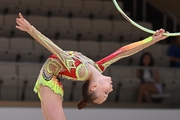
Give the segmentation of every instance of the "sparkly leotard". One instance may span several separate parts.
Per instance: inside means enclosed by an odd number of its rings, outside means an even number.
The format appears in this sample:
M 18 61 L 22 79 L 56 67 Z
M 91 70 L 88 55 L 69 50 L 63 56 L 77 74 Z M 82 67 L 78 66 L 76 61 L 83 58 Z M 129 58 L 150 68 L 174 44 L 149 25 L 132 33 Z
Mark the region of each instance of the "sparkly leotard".
M 45 63 L 44 64 L 40 72 L 39 76 L 35 85 L 34 90 L 39 96 L 40 98 L 39 91 L 40 85 L 47 86 L 51 89 L 57 94 L 63 96 L 64 93 L 62 84 L 61 83 L 57 78 L 58 77 L 66 78 L 72 80 L 77 80 L 84 81 L 88 79 L 89 72 L 88 69 L 88 64 L 90 64 L 96 68 L 96 69 L 102 73 L 107 67 L 120 59 L 124 58 L 136 53 L 149 46 L 153 44 L 158 41 L 153 41 L 152 36 L 138 42 L 133 43 L 122 47 L 118 49 L 118 50 L 106 57 L 96 62 L 95 62 L 87 57 L 78 52 L 72 51 L 64 51 L 47 38 L 34 28 L 34 34 L 30 35 L 32 36 L 45 47 L 50 51 L 54 54 L 53 55 L 49 57 Z

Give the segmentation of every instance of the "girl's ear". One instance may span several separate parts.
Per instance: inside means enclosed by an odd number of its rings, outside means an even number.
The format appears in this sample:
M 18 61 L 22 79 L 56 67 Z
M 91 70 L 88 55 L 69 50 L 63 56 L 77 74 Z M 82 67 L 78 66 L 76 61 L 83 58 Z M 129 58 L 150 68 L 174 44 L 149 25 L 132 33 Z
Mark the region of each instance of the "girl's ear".
M 95 91 L 97 88 L 97 84 L 96 83 L 92 83 L 89 87 L 90 91 Z

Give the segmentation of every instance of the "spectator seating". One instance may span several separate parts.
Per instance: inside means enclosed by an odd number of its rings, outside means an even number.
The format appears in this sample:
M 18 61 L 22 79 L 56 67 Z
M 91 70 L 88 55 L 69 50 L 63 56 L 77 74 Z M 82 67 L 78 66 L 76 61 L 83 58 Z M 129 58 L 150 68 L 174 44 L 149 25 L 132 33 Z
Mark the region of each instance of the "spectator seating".
M 111 1 L 85 0 L 53 0 L 54 2 L 47 0 L 32 0 L 28 1 L 18 0 L 0 0 L 0 42 L 4 44 L 0 44 L 0 87 L 1 94 L 0 96 L 1 100 L 28 100 L 32 101 L 37 100 L 37 96 L 32 90 L 43 62 L 52 54 L 48 50 L 26 33 L 15 28 L 15 20 L 18 16 L 19 12 L 23 13 L 24 17 L 41 32 L 49 38 L 56 44 L 64 50 L 72 50 L 79 51 L 96 61 L 112 53 L 124 45 L 143 39 L 150 35 L 140 30 L 128 23 L 116 9 Z M 156 44 L 130 57 L 121 59 L 116 63 L 109 67 L 103 74 L 112 76 L 114 87 L 114 92 L 110 94 L 110 96 L 107 101 L 110 102 L 134 102 L 140 81 L 136 77 L 135 71 L 137 68 L 131 66 L 137 66 L 140 55 L 144 52 L 147 51 L 153 54 L 157 68 L 160 72 L 160 77 L 165 85 L 165 92 L 169 93 L 173 97 L 164 101 L 169 103 L 173 102 L 177 103 L 179 99 L 179 83 L 178 79 L 180 78 L 178 69 L 171 69 L 167 68 L 170 59 L 165 55 L 168 48 L 168 45 Z M 60 78 L 64 85 L 65 92 L 64 101 L 79 101 L 81 97 L 81 87 L 84 82 L 74 82 Z M 154 28 L 153 27 L 152 23 L 141 21 L 136 21 L 141 25 L 150 29 Z M 119 6 L 124 9 L 123 2 L 118 1 Z M 129 12 L 125 11 L 128 16 L 132 16 Z

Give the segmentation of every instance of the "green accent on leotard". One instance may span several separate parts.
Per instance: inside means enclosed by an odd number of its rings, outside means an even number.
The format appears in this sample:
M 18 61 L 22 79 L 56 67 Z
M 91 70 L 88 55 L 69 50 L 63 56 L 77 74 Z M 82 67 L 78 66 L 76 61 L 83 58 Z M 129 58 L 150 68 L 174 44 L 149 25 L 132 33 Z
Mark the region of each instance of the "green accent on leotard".
M 47 86 L 48 87 L 52 90 L 57 94 L 58 94 L 63 98 L 64 93 L 63 86 L 57 79 L 52 79 L 48 81 L 43 78 L 42 74 L 40 74 L 37 80 L 34 88 L 34 92 L 39 94 L 38 95 L 38 96 L 41 101 L 43 99 L 41 98 L 39 90 L 41 85 L 43 86 Z

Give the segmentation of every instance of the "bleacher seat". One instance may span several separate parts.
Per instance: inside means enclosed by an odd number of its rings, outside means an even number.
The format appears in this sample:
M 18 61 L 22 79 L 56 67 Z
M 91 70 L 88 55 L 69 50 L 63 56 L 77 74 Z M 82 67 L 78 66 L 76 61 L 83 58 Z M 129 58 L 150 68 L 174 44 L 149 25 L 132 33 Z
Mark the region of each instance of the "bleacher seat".
M 84 9 L 87 10 L 91 10 L 96 9 L 94 10 L 99 11 L 103 10 L 103 2 L 102 1 L 94 0 L 88 0 L 84 1 Z
M 153 29 L 153 24 L 149 22 L 139 21 L 137 23 L 143 26 L 148 28 L 149 29 Z
M 174 79 L 168 78 L 170 79 L 165 79 L 165 81 L 163 83 L 165 84 L 164 91 L 164 92 L 169 94 L 170 96 L 170 97 L 162 102 L 166 103 L 172 103 L 176 104 L 179 103 L 179 99 L 180 97 L 179 93 L 180 89 L 179 88 L 180 84 L 179 79 Z
M 27 11 L 26 12 L 27 8 L 24 6 L 19 5 L 21 4 L 9 4 L 6 6 L 5 7 L 3 11 L 4 14 L 17 14 L 18 16 L 18 13 L 23 13 L 21 14 L 25 15 Z
M 134 32 L 135 34 L 139 34 L 140 39 L 141 38 L 145 38 L 151 35 L 152 34 L 150 34 L 139 29 L 140 28 L 132 27 L 134 28 Z M 138 21 L 137 23 L 142 26 L 152 30 L 153 28 L 153 27 L 152 23 L 148 22 Z
M 92 26 L 93 30 L 106 31 L 111 31 L 112 29 L 112 22 L 110 20 L 98 19 L 93 19 L 92 22 Z
M 85 40 L 83 41 L 79 41 L 78 43 L 79 51 L 83 53 L 85 55 L 91 58 L 92 59 L 97 60 L 100 54 L 99 43 L 95 41 L 89 41 Z
M 119 80 L 127 78 L 135 78 L 135 74 L 134 76 L 135 72 L 134 69 L 130 68 L 130 67 L 116 66 L 112 66 L 110 67 L 110 71 L 112 78 L 116 77 L 114 78 L 119 78 Z
M 40 52 L 36 51 L 33 50 L 34 46 L 33 45 L 33 39 L 29 38 L 15 37 L 13 38 L 11 38 L 10 41 L 10 47 L 12 48 L 9 48 L 13 51 L 16 51 L 19 56 L 20 57 L 16 60 L 21 61 L 25 61 L 34 62 L 38 62 L 39 60 Z
M 38 6 L 34 5 L 33 6 L 29 6 L 27 10 L 28 10 L 29 13 L 27 14 L 34 15 L 39 15 L 44 16 L 48 16 L 49 10 L 49 8 L 41 5 L 36 5 Z M 53 3 L 52 1 L 51 3 Z M 26 10 L 26 12 L 27 12 L 27 11 Z
M 135 42 L 143 39 L 145 39 L 140 36 L 140 33 L 134 32 L 122 32 L 123 40 L 123 42 L 127 41 L 128 42 Z
M 78 32 L 79 33 L 76 29 L 66 28 L 62 28 L 64 27 L 58 29 L 58 35 L 59 37 L 57 38 L 62 39 L 72 39 L 77 40 L 78 36 Z
M 83 4 L 81 0 L 63 0 L 62 3 L 63 3 L 63 7 L 67 9 L 73 9 L 71 10 L 76 9 L 82 9 Z M 74 5 L 74 3 L 75 3 L 75 4 Z
M 52 54 L 48 49 L 43 46 L 43 45 L 36 41 L 34 41 L 34 51 L 38 51 L 36 52 L 39 53 L 40 57 L 43 57 L 41 59 L 44 61 Z M 53 41 L 55 44 L 55 41 L 54 40 L 50 40 Z
M 117 11 L 117 10 L 113 2 L 114 1 L 104 1 L 103 4 L 103 6 L 105 10 L 109 10 L 113 12 Z M 125 9 L 123 7 L 123 3 L 120 1 L 117 2 L 118 4 L 121 8 L 121 9 Z
M 10 2 L 5 4 L 6 5 L 2 5 L 3 8 L 2 11 L 3 9 L 2 13 L 7 14 L 15 14 L 22 13 L 23 15 L 27 14 L 27 10 L 30 8 L 28 8 L 29 6 L 27 5 L 32 1 L 28 2 L 30 1 L 26 2 L 22 1 L 21 3 L 21 0 L 9 0 L 8 1 L 4 1 L 4 3 L 7 2 Z M 26 3 L 28 4 L 24 4 L 25 3 Z
M 73 81 L 71 80 L 64 79 L 60 78 L 61 82 L 63 83 L 64 95 L 64 101 L 69 101 L 70 97 L 71 89 Z
M 83 30 L 78 30 L 78 31 L 81 35 L 81 40 L 87 40 L 98 41 L 103 37 L 99 34 L 101 33 L 97 30 L 93 30 L 83 29 L 85 30 L 81 29 Z
M 157 58 L 163 55 L 163 49 L 161 44 L 156 44 L 149 46 L 149 47 L 144 49 L 144 53 L 146 51 L 150 52 L 153 56 L 153 57 Z
M 33 49 L 33 39 L 20 37 L 14 37 L 10 39 L 10 47 L 11 49 L 19 51 L 24 50 L 29 50 L 29 51 Z
M 112 75 L 110 73 L 110 68 L 108 68 L 101 74 L 108 76 Z
M 4 5 L 13 4 L 20 4 L 20 0 L 0 0 L 0 4 L 6 4 Z
M 27 78 L 32 76 L 36 76 L 36 78 L 37 78 L 41 68 L 42 64 L 30 63 L 29 64 L 25 63 L 22 63 L 18 65 L 18 75 L 23 78 Z M 34 82 L 32 81 L 29 83 L 31 84 Z M 35 79 L 34 81 L 36 81 Z
M 120 102 L 135 102 L 137 98 L 138 89 L 140 85 L 140 80 L 136 78 L 123 78 L 119 81 L 121 81 L 121 87 L 119 95 L 120 93 Z
M 4 24 L 8 26 L 12 26 L 15 27 L 16 23 L 16 18 L 18 18 L 18 14 L 6 14 L 8 15 L 4 15 L 4 22 L 5 20 Z M 25 16 L 24 15 L 24 17 L 25 17 Z
M 10 42 L 8 38 L 6 37 L 0 37 L 0 43 L 4 43 L 2 44 L 0 44 L 0 50 L 4 51 L 5 50 L 9 50 L 10 48 L 9 42 L 10 44 Z
M 59 46 L 62 50 L 69 51 L 78 51 L 78 44 L 76 40 L 68 39 L 61 39 L 56 41 L 58 42 L 56 43 L 58 47 Z
M 34 50 L 36 50 L 42 52 L 48 51 L 45 47 L 35 40 L 34 40 L 33 44 L 34 46 Z
M 66 28 L 66 29 L 71 27 L 70 23 L 70 19 L 66 17 L 51 17 L 50 20 L 50 27 L 59 28 L 63 29 Z
M 91 0 L 87 0 L 83 2 L 85 3 L 84 4 L 83 15 L 88 17 L 91 18 L 101 18 L 103 11 L 103 2 L 101 1 Z
M 31 6 L 35 6 L 33 5 L 37 6 L 40 6 L 41 4 L 41 0 L 31 0 L 29 1 L 21 0 L 21 5 L 24 6 L 28 7 Z
M 113 1 L 104 1 L 103 4 L 103 10 L 104 8 L 102 15 L 103 18 L 108 19 L 119 19 L 117 20 L 121 19 L 122 20 L 123 19 L 124 21 L 124 19 L 117 9 L 116 8 L 114 4 L 113 5 Z M 120 1 L 118 1 L 118 5 L 123 9 L 123 3 Z
M 6 6 L 4 4 L 0 4 L 0 14 L 3 14 L 5 11 Z
M 163 54 L 163 55 L 167 55 L 168 50 L 170 45 L 168 44 L 162 44 Z
M 4 23 L 4 18 L 2 14 L 0 14 L 0 25 L 1 27 Z
M 94 30 L 90 31 L 91 35 L 89 36 L 93 39 L 90 40 L 106 41 L 112 41 L 115 42 L 113 41 L 118 42 L 120 41 L 120 36 L 119 32 L 117 32 L 109 30 L 96 29 L 92 29 Z
M 47 15 L 52 16 L 62 16 L 63 14 L 63 13 L 62 10 L 63 12 L 62 6 L 63 8 L 62 4 L 63 6 L 62 0 L 53 0 L 54 2 L 47 0 L 42 0 L 42 7 L 41 5 L 42 9 L 45 9 L 43 10 L 47 11 Z
M 133 33 L 133 26 L 129 23 L 127 21 L 119 20 L 114 20 L 113 23 L 113 32 L 117 33 L 116 32 L 121 36 L 121 41 L 125 42 L 126 41 L 136 41 L 137 38 L 134 38 Z
M 119 91 L 121 86 L 120 81 L 121 80 L 117 77 L 118 78 L 114 77 L 112 79 L 113 87 L 113 91 L 110 93 L 108 99 L 107 97 L 107 102 L 118 102 L 119 101 L 119 97 L 118 99 L 119 96 L 119 92 L 121 91 Z M 109 69 L 108 67 L 107 69 Z
M 157 58 L 155 58 L 155 64 L 156 66 L 165 67 L 169 67 L 170 59 L 168 56 L 164 55 L 161 56 Z
M 108 31 L 104 30 L 106 31 L 96 29 L 94 31 L 93 29 L 94 38 L 90 39 L 92 40 L 95 39 L 93 40 L 102 41 L 118 41 L 118 34 L 115 33 L 111 31 Z
M 84 81 L 76 81 L 75 86 L 73 93 L 74 94 L 73 97 L 73 101 L 77 102 L 81 100 L 82 98 L 82 87 L 84 83 Z
M 42 5 L 45 7 L 49 7 L 51 9 L 58 7 L 60 7 L 61 9 L 62 5 L 62 0 L 53 0 L 53 2 L 48 0 L 42 0 Z
M 82 10 L 83 6 L 83 2 L 80 0 L 63 0 L 62 13 L 63 14 L 67 16 L 72 17 L 70 16 L 75 17 L 82 16 L 83 8 Z
M 129 89 L 137 90 L 139 88 L 141 80 L 140 82 L 140 79 L 136 78 L 132 78 L 134 77 L 130 78 L 124 78 L 120 79 L 120 83 L 121 81 L 122 87 L 121 88 L 126 90 Z
M 17 79 L 18 81 L 17 76 L 17 66 L 15 64 L 7 63 L 2 63 L 1 62 L 0 67 L 1 76 L 0 74 L 1 79 L 0 77 L 1 81 L 1 100 L 17 100 Z
M 91 20 L 86 18 L 72 18 L 72 28 L 75 29 L 79 29 L 83 30 L 86 29 L 91 30 L 92 24 Z
M 176 80 L 180 79 L 180 73 L 179 75 L 180 71 L 179 69 L 176 69 L 175 72 L 175 76 Z
M 25 64 L 21 63 L 23 64 L 19 64 L 18 68 L 19 80 L 19 98 L 20 100 L 24 100 L 28 101 L 29 100 L 33 101 L 38 100 L 38 98 L 36 94 L 34 93 L 33 88 L 35 84 L 38 77 L 38 75 L 40 71 L 40 69 L 42 65 L 40 64 Z M 24 98 L 21 97 L 23 97 L 22 94 L 24 94 Z M 25 86 L 25 90 L 24 88 Z
M 121 45 L 121 43 L 113 41 L 103 41 L 105 42 L 101 42 L 100 44 L 100 48 L 101 52 L 100 50 L 100 56 L 103 57 L 107 56 L 119 49 L 124 45 Z M 122 56 L 126 58 L 123 58 L 122 60 L 122 58 L 115 62 L 115 64 L 123 65 L 124 66 L 129 64 L 130 57 L 127 57 L 127 58 L 124 56 Z M 113 46 L 114 47 L 109 47 L 109 46 Z
M 129 32 L 133 32 L 133 27 L 129 22 L 121 20 L 114 20 L 113 23 L 113 30 L 116 31 L 122 32 L 123 31 Z
M 165 81 L 169 79 L 169 80 L 174 79 L 175 79 L 175 70 L 174 69 L 166 68 L 162 69 L 164 68 L 160 69 L 158 69 L 161 80 L 164 81 L 165 79 Z
M 140 58 L 143 53 L 148 52 L 152 54 L 154 61 L 156 66 L 162 66 L 166 67 L 168 66 L 169 58 L 165 55 L 164 54 L 163 48 L 161 44 L 155 44 L 153 45 L 152 45 L 146 48 L 141 51 L 140 51 L 132 56 L 131 56 L 133 60 L 133 64 L 136 65 L 138 65 Z
M 49 22 L 48 17 L 44 16 L 36 15 L 31 15 L 27 17 L 27 19 L 33 26 L 38 27 L 49 27 Z
M 53 27 L 43 27 L 37 26 L 36 29 L 42 33 L 44 35 L 50 39 L 55 39 L 57 37 L 58 29 L 57 29 Z
M 106 56 L 114 52 L 120 48 L 121 46 L 119 42 L 111 41 L 102 41 L 104 42 L 100 42 L 100 56 L 103 56 L 101 57 Z M 111 47 L 112 46 L 114 47 Z
M 13 37 L 21 37 L 28 38 L 32 38 L 28 33 L 20 30 L 15 27 L 12 27 L 11 31 L 9 33 L 10 35 L 8 36 Z
M 49 0 L 43 0 L 42 2 L 43 8 L 47 8 L 49 13 L 47 13 L 51 16 L 62 16 L 60 17 L 65 16 L 67 17 L 68 16 L 68 12 L 67 9 L 63 8 L 63 0 L 54 0 L 54 2 L 50 2 Z
M 10 40 L 9 39 L 5 37 L 1 37 L 0 40 L 1 43 L 4 43 L 0 45 L 0 51 L 1 55 L 0 60 L 3 61 L 15 61 L 16 59 L 17 51 L 10 50 Z

